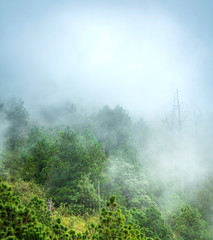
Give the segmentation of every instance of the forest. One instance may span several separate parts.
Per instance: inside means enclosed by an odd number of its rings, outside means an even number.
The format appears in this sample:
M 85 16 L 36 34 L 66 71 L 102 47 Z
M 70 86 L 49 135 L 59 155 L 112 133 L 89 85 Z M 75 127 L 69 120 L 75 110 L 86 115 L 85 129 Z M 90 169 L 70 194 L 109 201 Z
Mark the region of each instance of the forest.
M 213 70 L 213 1 L 180 0 L 176 1 L 164 0 L 38 0 L 0 0 L 0 240 L 137 240 L 213 240 Z
M 38 239 L 42 240 L 53 239 L 64 240 L 73 239 L 131 239 L 154 240 L 209 240 L 213 238 L 213 171 L 211 164 L 213 154 L 211 147 L 213 133 L 211 116 L 202 115 L 194 112 L 185 118 L 177 103 L 173 109 L 172 114 L 168 114 L 163 121 L 153 122 L 131 116 L 125 109 L 118 105 L 113 108 L 105 106 L 99 109 L 84 109 L 72 103 L 44 106 L 40 108 L 37 114 L 30 113 L 21 99 L 14 98 L 8 101 L 1 102 L 0 109 L 1 132 L 0 155 L 0 239 L 12 240 L 19 239 Z M 177 93 L 175 99 L 179 101 Z

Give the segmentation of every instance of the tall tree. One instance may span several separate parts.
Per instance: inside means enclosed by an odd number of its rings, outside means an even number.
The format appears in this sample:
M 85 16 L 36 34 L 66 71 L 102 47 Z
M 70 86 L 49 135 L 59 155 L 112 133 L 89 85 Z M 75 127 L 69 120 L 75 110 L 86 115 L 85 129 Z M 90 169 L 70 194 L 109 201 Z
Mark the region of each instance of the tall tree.
M 93 130 L 99 141 L 104 143 L 106 147 L 106 153 L 109 153 L 109 151 L 115 148 L 117 148 L 123 145 L 127 145 L 129 143 L 132 124 L 131 119 L 127 113 L 122 107 L 118 106 L 117 106 L 113 109 L 112 109 L 107 106 L 103 107 L 98 113 L 93 115 L 92 118 L 94 124 L 93 125 Z
M 54 196 L 56 203 L 65 202 L 74 204 L 78 203 L 81 204 L 87 200 L 87 204 L 84 205 L 89 206 L 93 205 L 88 202 L 97 202 L 94 198 L 94 186 L 98 186 L 98 180 L 105 165 L 106 158 L 102 150 L 102 146 L 91 136 L 87 133 L 84 137 L 80 135 L 68 128 L 65 131 L 61 132 L 57 140 L 57 152 L 54 157 L 52 162 L 49 167 L 49 176 L 47 181 L 47 185 Z M 87 193 L 86 187 L 91 190 L 89 194 L 85 194 Z M 83 201 L 82 196 L 86 197 Z M 97 196 L 97 190 L 96 192 L 96 198 Z
M 182 208 L 178 215 L 175 215 L 174 218 L 173 228 L 175 232 L 179 235 L 180 239 L 187 240 L 210 240 L 210 238 L 209 234 L 207 230 L 207 226 L 205 221 L 201 219 L 201 215 L 198 210 L 199 209 L 194 209 L 189 206 L 187 206 Z
M 7 148 L 10 150 L 14 150 L 15 148 L 24 144 L 24 140 L 26 131 L 27 130 L 29 115 L 28 111 L 26 110 L 24 106 L 24 102 L 20 99 L 11 99 L 5 106 L 4 110 L 6 117 L 6 118 L 9 122 L 9 127 L 7 133 Z

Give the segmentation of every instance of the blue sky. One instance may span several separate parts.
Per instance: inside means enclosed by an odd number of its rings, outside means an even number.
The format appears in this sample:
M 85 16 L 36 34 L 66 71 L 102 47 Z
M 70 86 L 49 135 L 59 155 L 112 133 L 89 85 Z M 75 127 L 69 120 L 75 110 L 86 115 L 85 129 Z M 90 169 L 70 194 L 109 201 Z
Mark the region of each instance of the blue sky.
M 26 104 L 32 106 L 47 103 L 54 104 L 62 101 L 68 101 L 98 107 L 105 104 L 112 106 L 119 104 L 126 108 L 131 112 L 151 117 L 164 114 L 171 109 L 175 90 L 179 89 L 181 98 L 186 108 L 201 111 L 211 111 L 212 93 L 212 72 L 213 30 L 212 26 L 213 20 L 213 1 L 162 1 L 55 1 L 17 1 L 1 0 L 0 5 L 0 44 L 1 48 L 0 63 L 0 100 L 6 100 L 14 96 L 22 98 Z

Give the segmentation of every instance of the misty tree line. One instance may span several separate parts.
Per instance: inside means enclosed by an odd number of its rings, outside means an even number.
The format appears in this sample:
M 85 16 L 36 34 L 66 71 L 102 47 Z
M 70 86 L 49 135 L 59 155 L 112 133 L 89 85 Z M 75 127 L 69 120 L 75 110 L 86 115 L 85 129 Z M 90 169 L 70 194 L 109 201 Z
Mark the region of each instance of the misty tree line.
M 8 183 L 1 183 L 0 192 L 0 213 L 2 217 L 0 221 L 0 239 L 63 239 L 181 239 L 185 240 L 211 239 L 211 233 L 213 212 L 212 208 L 213 198 L 213 178 L 199 175 L 200 181 L 191 182 L 190 172 L 185 176 L 185 168 L 183 150 L 192 149 L 186 143 L 190 141 L 189 134 L 182 134 L 181 141 L 165 123 L 163 127 L 148 125 L 143 120 L 133 121 L 129 115 L 122 107 L 118 106 L 113 109 L 107 106 L 96 112 L 88 113 L 71 104 L 40 109 L 39 118 L 30 119 L 30 115 L 21 100 L 14 99 L 0 105 L 1 133 L 1 178 Z M 76 215 L 88 216 L 101 213 L 98 225 L 92 223 L 84 233 L 77 233 L 62 224 L 60 218 L 55 219 L 52 214 L 53 208 L 56 212 L 64 207 L 69 216 Z M 204 154 L 204 166 L 208 166 L 212 154 Z M 16 224 L 26 226 L 19 229 L 14 229 Z M 48 199 L 53 203 L 54 207 L 48 206 Z M 6 184 L 12 185 L 14 193 L 12 195 L 10 187 Z M 158 171 L 163 171 L 163 178 Z M 24 217 L 25 211 L 29 218 Z M 188 147 L 182 149 L 182 144 Z M 117 202 L 112 195 L 116 195 Z M 197 146 L 199 141 L 193 144 Z M 21 201 L 17 200 L 20 195 Z M 207 143 L 204 147 L 208 147 Z M 105 203 L 110 198 L 109 202 Z

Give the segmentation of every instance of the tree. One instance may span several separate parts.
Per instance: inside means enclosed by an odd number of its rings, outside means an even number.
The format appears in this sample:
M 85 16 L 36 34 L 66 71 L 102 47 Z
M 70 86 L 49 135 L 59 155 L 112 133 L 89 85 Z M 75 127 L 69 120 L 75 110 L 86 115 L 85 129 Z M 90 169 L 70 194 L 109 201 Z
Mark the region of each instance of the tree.
M 131 210 L 127 210 L 127 209 L 122 207 L 122 213 L 125 215 L 127 224 L 130 224 L 135 228 L 139 229 L 141 233 L 143 233 L 148 237 L 155 238 L 153 239 L 159 238 L 163 240 L 168 240 L 172 239 L 172 232 L 169 227 L 161 216 L 161 214 L 157 209 L 156 207 L 152 206 L 144 211 L 140 210 L 141 209 L 132 208 Z
M 56 188 L 53 195 L 52 196 L 53 200 L 57 205 L 57 207 L 60 203 L 64 203 L 68 204 L 69 210 L 70 213 L 76 215 L 82 215 L 86 213 L 92 214 L 96 209 L 97 211 L 99 201 L 97 193 L 97 189 L 95 189 L 93 184 L 91 182 L 87 176 L 84 176 L 80 179 L 79 179 L 67 182 L 61 187 Z
M 198 211 L 198 209 L 194 209 L 189 206 L 184 206 L 186 207 L 182 208 L 178 215 L 174 215 L 173 230 L 184 240 L 210 240 L 210 237 L 208 232 L 206 228 L 206 223 L 205 221 L 201 219 L 201 215 Z
M 154 206 L 150 206 L 152 207 L 146 209 L 145 214 L 146 218 L 145 219 L 145 223 L 144 221 L 143 226 L 149 229 L 152 233 L 149 235 L 148 236 L 154 237 L 158 237 L 164 240 L 167 240 L 172 239 L 172 234 L 170 229 L 168 225 L 166 225 L 164 220 L 161 216 L 161 214 L 159 210 Z
M 201 189 L 197 192 L 195 202 L 194 204 L 199 210 L 202 215 L 202 216 L 208 223 L 212 223 L 213 210 L 212 205 L 213 207 L 213 177 L 209 177 L 204 183 L 201 187 Z
M 76 203 L 82 204 L 87 199 L 87 203 L 85 207 L 91 207 L 90 201 L 94 203 L 96 201 L 94 197 L 94 184 L 98 185 L 97 184 L 99 178 L 104 167 L 106 158 L 102 151 L 102 146 L 91 136 L 87 134 L 84 136 L 80 135 L 68 128 L 66 130 L 60 133 L 57 142 L 57 152 L 54 157 L 48 169 L 49 174 L 48 179 L 46 184 L 50 190 L 50 192 L 58 205 L 62 202 L 76 205 Z M 81 200 L 80 196 L 85 193 L 86 189 L 85 185 L 88 186 L 89 193 L 88 196 Z M 80 187 L 80 183 L 82 183 L 82 187 Z M 86 198 L 90 196 L 92 198 Z M 79 190 L 80 192 L 76 191 Z
M 29 202 L 28 207 L 23 206 L 20 201 L 19 197 L 13 195 L 12 188 L 6 184 L 0 178 L 0 239 L 12 240 L 16 240 L 20 239 L 29 240 L 35 239 L 36 240 L 51 240 L 49 239 L 58 240 L 73 240 L 70 233 L 74 231 L 68 231 L 68 228 L 63 225 L 60 218 L 55 220 L 47 209 L 47 205 L 42 200 L 37 197 L 35 197 Z M 83 239 L 81 234 L 77 234 L 75 239 Z
M 21 176 L 23 179 L 28 181 L 33 180 L 37 183 L 42 184 L 44 184 L 47 179 L 48 173 L 48 167 L 51 163 L 52 159 L 55 155 L 57 151 L 55 137 L 50 135 L 48 131 L 34 126 L 29 131 L 29 135 L 27 139 L 26 143 L 21 155 L 21 164 L 22 168 L 18 170 L 21 172 Z
M 127 162 L 121 157 L 111 156 L 102 182 L 102 192 L 107 196 L 111 195 L 115 193 L 118 199 L 121 204 L 129 209 L 135 207 L 140 209 L 143 208 L 148 207 L 154 203 L 147 194 L 148 189 L 148 185 L 145 177 L 143 173 L 137 171 L 133 164 Z
M 152 238 L 146 238 L 144 234 L 140 233 L 140 231 L 136 229 L 134 229 L 132 225 L 128 225 L 127 226 L 125 217 L 121 212 L 121 210 L 116 206 L 118 206 L 115 200 L 116 200 L 115 196 L 111 196 L 109 201 L 106 204 L 106 208 L 102 208 L 100 219 L 100 223 L 97 227 L 93 224 L 89 227 L 89 231 L 85 233 L 89 238 L 90 239 L 103 239 L 107 240 L 116 239 L 120 240 L 125 239 L 139 239 L 148 240 L 148 239 L 152 240 Z
M 20 201 L 19 197 L 15 197 L 12 192 L 12 188 L 6 184 L 0 179 L 0 239 L 26 239 L 30 239 L 25 237 L 31 232 L 36 235 L 40 235 L 41 232 L 45 232 L 46 236 L 48 237 L 50 233 L 46 227 L 38 222 L 35 215 L 35 212 L 23 206 Z M 38 232 L 40 229 L 40 233 Z M 47 239 L 49 238 L 44 238 Z
M 25 108 L 24 106 L 24 102 L 22 100 L 18 99 L 12 99 L 5 105 L 4 110 L 7 119 L 9 123 L 9 127 L 7 133 L 7 148 L 10 150 L 14 150 L 16 146 L 17 147 L 24 145 L 24 140 L 27 128 L 28 122 L 29 114 Z
M 11 151 L 4 152 L 4 164 L 5 168 L 9 170 L 9 171 L 13 177 L 20 177 L 27 182 L 32 180 L 40 184 L 44 184 L 47 178 L 48 172 L 46 171 L 51 162 L 52 157 L 54 156 L 57 150 L 55 141 L 54 137 L 49 134 L 47 130 L 39 128 L 35 126 L 30 128 L 28 133 L 28 137 L 26 137 L 24 146 L 20 148 L 17 148 Z
M 93 128 L 92 130 L 95 134 L 97 137 L 97 139 L 105 144 L 106 152 L 108 154 L 110 150 L 117 148 L 123 145 L 128 145 L 130 139 L 131 133 L 132 124 L 131 119 L 127 113 L 122 107 L 118 106 L 117 106 L 113 109 L 112 109 L 107 106 L 106 106 L 100 110 L 97 114 L 92 115 L 93 124 Z

